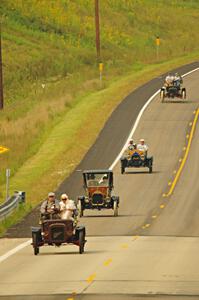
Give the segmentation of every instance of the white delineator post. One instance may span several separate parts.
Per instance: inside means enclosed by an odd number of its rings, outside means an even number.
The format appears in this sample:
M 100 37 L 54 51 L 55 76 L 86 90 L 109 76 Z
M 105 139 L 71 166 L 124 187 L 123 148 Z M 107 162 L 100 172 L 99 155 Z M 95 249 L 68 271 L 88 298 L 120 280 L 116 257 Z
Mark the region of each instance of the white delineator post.
M 9 196 L 9 181 L 10 173 L 10 169 L 6 169 L 6 200 L 8 200 Z

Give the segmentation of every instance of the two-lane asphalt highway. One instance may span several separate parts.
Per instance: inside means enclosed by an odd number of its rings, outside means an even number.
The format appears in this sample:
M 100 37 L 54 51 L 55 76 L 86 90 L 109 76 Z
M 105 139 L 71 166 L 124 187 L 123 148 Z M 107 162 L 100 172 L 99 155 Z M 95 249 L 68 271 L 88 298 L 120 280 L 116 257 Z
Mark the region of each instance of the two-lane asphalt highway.
M 154 155 L 154 172 L 150 175 L 147 170 L 129 170 L 128 174 L 121 175 L 119 162 L 114 169 L 114 193 L 120 196 L 121 201 L 118 217 L 112 217 L 112 211 L 86 211 L 81 223 L 85 224 L 89 235 L 85 255 L 78 255 L 75 246 L 57 248 L 51 247 L 42 248 L 40 255 L 34 256 L 31 246 L 26 247 L 6 259 L 0 263 L 0 295 L 6 300 L 18 295 L 19 299 L 118 299 L 137 299 L 138 295 L 146 296 L 150 299 L 168 299 L 166 295 L 170 295 L 170 299 L 199 299 L 199 258 L 198 251 L 199 241 L 198 234 L 199 230 L 198 211 L 198 182 L 199 169 L 198 164 L 199 142 L 198 136 L 199 128 L 197 127 L 186 164 L 173 195 L 167 199 L 162 196 L 169 188 L 168 184 L 174 176 L 174 171 L 179 167 L 179 160 L 184 152 L 183 148 L 187 142 L 186 136 L 190 131 L 189 123 L 194 119 L 193 111 L 198 107 L 199 101 L 198 91 L 199 71 L 196 71 L 183 79 L 187 90 L 187 102 L 173 101 L 162 104 L 157 96 L 147 108 L 143 114 L 133 137 L 137 142 L 140 138 L 144 138 L 149 146 L 149 154 Z M 6 239 L 0 246 L 0 255 L 8 251 L 20 242 L 12 239 Z
M 183 148 L 186 142 L 186 136 L 190 130 L 189 123 L 194 117 L 193 112 L 199 104 L 199 98 L 197 91 L 199 70 L 183 80 L 187 88 L 188 94 L 187 102 L 178 101 L 174 101 L 162 104 L 158 95 L 145 111 L 134 135 L 134 140 L 138 142 L 140 138 L 145 138 L 146 142 L 149 146 L 149 155 L 153 155 L 154 159 L 154 172 L 150 175 L 147 169 L 131 169 L 127 170 L 127 174 L 122 175 L 120 172 L 120 161 L 114 169 L 114 193 L 120 196 L 121 201 L 118 218 L 110 217 L 106 217 L 112 215 L 112 211 L 103 211 L 99 212 L 86 210 L 84 218 L 80 221 L 85 224 L 89 235 L 130 235 L 135 234 L 138 229 L 153 215 L 162 202 L 162 194 L 168 191 L 168 184 L 173 177 L 173 171 L 178 167 L 180 159 L 183 153 Z M 194 173 L 187 173 L 187 179 L 191 175 L 191 182 L 197 179 L 198 169 L 195 168 Z M 198 158 L 195 150 L 192 167 L 197 165 Z

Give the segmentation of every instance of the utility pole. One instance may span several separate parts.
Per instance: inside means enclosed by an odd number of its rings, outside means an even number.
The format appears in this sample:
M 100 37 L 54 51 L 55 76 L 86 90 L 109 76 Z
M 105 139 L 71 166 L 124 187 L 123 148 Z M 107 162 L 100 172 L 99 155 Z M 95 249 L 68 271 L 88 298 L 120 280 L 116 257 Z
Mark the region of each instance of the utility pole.
M 0 110 L 3 110 L 4 103 L 2 102 L 4 102 L 3 99 L 3 78 L 2 63 L 2 51 L 1 36 L 1 19 L 0 21 Z
M 96 47 L 97 57 L 97 61 L 100 62 L 101 60 L 100 45 L 100 31 L 99 16 L 99 0 L 95 0 L 95 19 L 96 35 Z

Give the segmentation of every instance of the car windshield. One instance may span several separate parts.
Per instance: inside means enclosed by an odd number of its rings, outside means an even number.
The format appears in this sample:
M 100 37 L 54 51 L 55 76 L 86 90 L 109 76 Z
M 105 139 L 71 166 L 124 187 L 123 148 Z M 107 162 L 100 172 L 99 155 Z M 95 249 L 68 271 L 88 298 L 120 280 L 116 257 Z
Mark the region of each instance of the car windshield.
M 107 174 L 102 174 L 94 173 L 96 174 L 91 173 L 87 173 L 86 175 L 86 179 L 87 185 L 88 187 L 99 186 L 103 186 L 108 187 L 109 185 L 109 175 Z

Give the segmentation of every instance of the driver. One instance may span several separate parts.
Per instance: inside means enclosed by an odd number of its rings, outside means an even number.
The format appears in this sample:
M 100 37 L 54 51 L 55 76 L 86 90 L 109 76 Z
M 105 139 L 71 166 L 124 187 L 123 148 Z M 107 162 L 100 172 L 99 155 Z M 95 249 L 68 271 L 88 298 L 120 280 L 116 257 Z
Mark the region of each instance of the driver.
M 137 149 L 140 151 L 144 152 L 145 154 L 146 155 L 147 155 L 148 147 L 145 143 L 145 140 L 144 139 L 140 139 L 140 143 L 137 145 Z
M 54 219 L 59 219 L 59 208 L 60 210 L 59 201 L 55 198 L 55 194 L 54 192 L 50 192 L 48 195 L 48 197 L 42 204 L 40 210 L 41 216 L 41 220 Z
M 132 138 L 129 142 L 128 149 L 128 150 L 132 150 L 136 149 L 136 145 L 133 140 Z
M 164 85 L 167 87 L 172 86 L 173 85 L 174 77 L 171 73 L 167 73 L 169 74 L 166 76 Z

